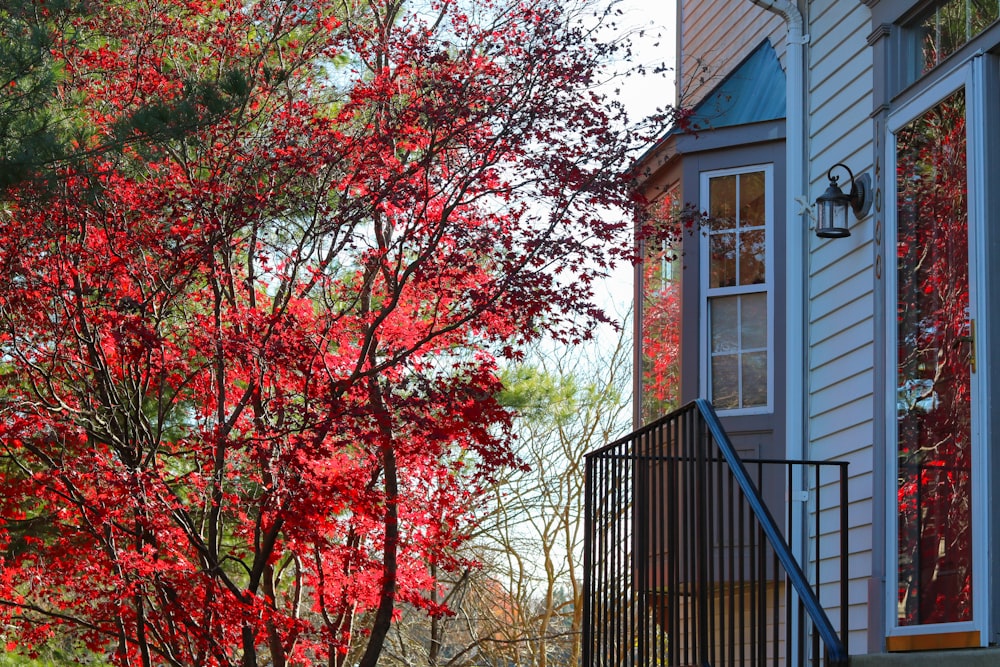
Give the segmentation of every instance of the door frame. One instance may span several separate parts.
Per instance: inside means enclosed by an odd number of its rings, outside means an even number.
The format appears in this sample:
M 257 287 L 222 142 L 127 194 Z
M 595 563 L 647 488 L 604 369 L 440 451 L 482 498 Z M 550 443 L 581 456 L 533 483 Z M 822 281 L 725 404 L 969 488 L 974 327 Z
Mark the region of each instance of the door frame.
M 985 106 L 986 74 L 982 56 L 977 55 L 967 61 L 960 63 L 920 93 L 889 113 L 885 146 L 885 163 L 887 167 L 885 209 L 887 259 L 892 256 L 892 265 L 885 270 L 885 423 L 885 574 L 885 624 L 888 648 L 892 651 L 933 647 L 946 648 L 951 640 L 955 646 L 987 646 L 990 638 L 990 599 L 993 594 L 989 563 L 989 425 L 985 409 L 988 405 L 987 381 L 989 360 L 985 343 L 990 340 L 986 291 L 987 245 L 984 241 L 986 212 Z M 896 132 L 946 97 L 963 88 L 966 92 L 966 108 L 969 258 L 969 315 L 976 320 L 975 355 L 980 362 L 971 374 L 972 502 L 972 584 L 974 589 L 971 621 L 900 626 L 897 617 L 898 584 L 897 441 L 897 344 L 896 209 Z

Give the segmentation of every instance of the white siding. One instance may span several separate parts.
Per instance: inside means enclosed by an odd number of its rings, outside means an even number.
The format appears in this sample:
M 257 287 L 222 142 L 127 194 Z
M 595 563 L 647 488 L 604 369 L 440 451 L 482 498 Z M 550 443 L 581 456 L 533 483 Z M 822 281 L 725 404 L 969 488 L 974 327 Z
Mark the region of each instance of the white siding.
M 681 14 L 679 35 L 680 53 L 678 68 L 678 84 L 680 105 L 686 107 L 694 106 L 766 38 L 770 38 L 783 65 L 785 52 L 785 30 L 783 21 L 776 15 L 746 1 L 722 0 L 680 0 Z
M 810 234 L 808 260 L 808 375 L 807 402 L 809 458 L 849 461 L 849 530 L 850 652 L 855 654 L 867 652 L 868 604 L 868 582 L 872 574 L 872 548 L 875 527 L 882 521 L 873 522 L 874 362 L 874 306 L 873 222 L 870 216 L 852 226 L 850 238 L 825 241 Z M 873 170 L 872 53 L 866 42 L 871 22 L 869 10 L 860 2 L 814 0 L 809 3 L 806 32 L 812 37 L 807 52 L 807 152 L 809 163 L 810 188 L 807 196 L 811 202 L 827 188 L 827 171 L 836 163 L 844 162 L 857 174 Z M 834 567 L 836 512 L 821 514 L 820 571 Z M 827 608 L 834 623 L 839 623 L 839 608 Z M 846 190 L 846 173 L 838 171 Z

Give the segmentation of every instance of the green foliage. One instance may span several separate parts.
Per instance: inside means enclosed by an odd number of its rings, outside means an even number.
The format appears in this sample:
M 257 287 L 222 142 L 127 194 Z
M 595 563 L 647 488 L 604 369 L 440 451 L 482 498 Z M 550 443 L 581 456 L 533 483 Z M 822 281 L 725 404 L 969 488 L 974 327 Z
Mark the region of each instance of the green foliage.
M 521 419 L 533 421 L 547 420 L 557 423 L 566 422 L 577 410 L 579 401 L 588 388 L 579 386 L 577 378 L 571 375 L 556 374 L 538 366 L 525 364 L 512 368 L 506 369 L 502 375 L 504 388 L 499 398 L 501 404 L 518 412 Z
M 35 658 L 27 657 L 16 652 L 0 652 L 0 667 L 63 667 L 69 664 L 75 664 L 90 665 L 94 667 L 103 667 L 108 664 L 94 654 L 84 650 L 73 651 L 57 650 L 46 651 L 46 655 Z
M 61 152 L 61 142 L 58 136 L 52 102 L 56 88 L 61 77 L 61 71 L 49 54 L 53 37 L 50 23 L 41 23 L 32 9 L 35 3 L 16 0 L 0 11 L 0 188 L 27 177 L 36 165 L 55 159 Z M 51 16 L 56 17 L 65 9 L 65 3 L 53 3 Z
M 0 667 L 56 667 L 56 663 L 50 660 L 35 659 L 27 658 L 15 653 L 8 653 L 6 654 L 0 654 Z
M 136 132 L 146 140 L 179 140 L 201 126 L 220 119 L 236 110 L 246 102 L 250 92 L 250 83 L 245 72 L 234 69 L 223 73 L 217 82 L 193 80 L 186 82 L 183 96 L 174 100 L 154 102 L 139 108 L 130 116 L 121 118 L 114 129 L 120 143 L 127 143 Z
M 619 404 L 625 400 L 621 391 L 614 387 L 608 387 L 601 383 L 601 378 L 584 369 L 571 370 L 559 367 L 552 371 L 544 366 L 527 363 L 505 370 L 502 375 L 504 388 L 499 397 L 500 404 L 516 411 L 522 421 L 530 423 L 548 423 L 554 426 L 564 425 L 575 417 L 581 411 L 600 403 Z

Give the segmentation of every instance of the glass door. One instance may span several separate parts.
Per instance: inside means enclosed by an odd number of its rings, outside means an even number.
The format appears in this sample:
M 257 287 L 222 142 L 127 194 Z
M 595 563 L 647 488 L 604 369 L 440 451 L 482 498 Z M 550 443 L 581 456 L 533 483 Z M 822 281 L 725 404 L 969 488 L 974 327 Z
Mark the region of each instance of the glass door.
M 896 474 L 897 537 L 896 541 L 897 627 L 973 621 L 973 560 L 973 376 L 975 372 L 975 320 L 970 293 L 969 222 L 965 91 L 963 87 L 935 104 L 895 132 L 896 156 Z

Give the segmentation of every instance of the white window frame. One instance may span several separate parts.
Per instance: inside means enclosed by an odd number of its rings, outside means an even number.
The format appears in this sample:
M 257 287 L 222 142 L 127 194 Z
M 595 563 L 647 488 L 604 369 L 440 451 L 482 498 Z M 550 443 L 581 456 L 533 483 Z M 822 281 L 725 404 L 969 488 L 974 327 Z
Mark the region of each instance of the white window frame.
M 767 356 L 767 398 L 764 406 L 723 409 L 716 407 L 720 415 L 732 416 L 739 415 L 768 414 L 773 412 L 775 376 L 774 367 L 774 337 L 777 324 L 774 318 L 774 238 L 775 234 L 774 213 L 774 168 L 772 162 L 700 172 L 700 210 L 708 212 L 709 208 L 709 182 L 713 178 L 757 172 L 764 172 L 765 212 L 765 282 L 753 285 L 713 288 L 709 288 L 710 269 L 709 264 L 709 229 L 700 229 L 699 263 L 700 269 L 699 285 L 700 323 L 700 395 L 711 402 L 711 336 L 709 310 L 710 299 L 715 297 L 734 296 L 764 292 L 766 296 L 767 330 L 766 352 Z
M 986 291 L 978 287 L 986 280 L 986 245 L 980 242 L 985 222 L 985 193 L 990 184 L 985 165 L 984 127 L 988 117 L 983 92 L 987 83 L 983 58 L 978 54 L 970 60 L 958 64 L 940 76 L 921 93 L 889 114 L 885 146 L 885 164 L 891 167 L 887 170 L 885 206 L 888 258 L 885 275 L 885 310 L 886 336 L 885 359 L 889 361 L 885 379 L 885 487 L 886 491 L 885 618 L 887 636 L 911 636 L 951 632 L 978 631 L 981 645 L 986 646 L 989 640 L 989 608 L 991 585 L 989 581 L 989 509 L 986 491 L 989 487 L 988 437 L 983 414 L 984 407 L 990 405 L 982 372 L 972 372 L 972 439 L 977 443 L 972 452 L 972 578 L 974 590 L 971 621 L 900 626 L 897 619 L 898 576 L 897 557 L 898 523 L 892 518 L 897 516 L 897 417 L 896 412 L 897 372 L 894 360 L 897 356 L 897 286 L 895 251 L 897 222 L 895 169 L 896 161 L 895 134 L 914 119 L 960 89 L 966 90 L 968 208 L 970 300 L 970 315 L 976 319 L 975 356 L 985 360 L 985 341 L 989 341 L 988 318 L 976 315 L 986 312 Z

